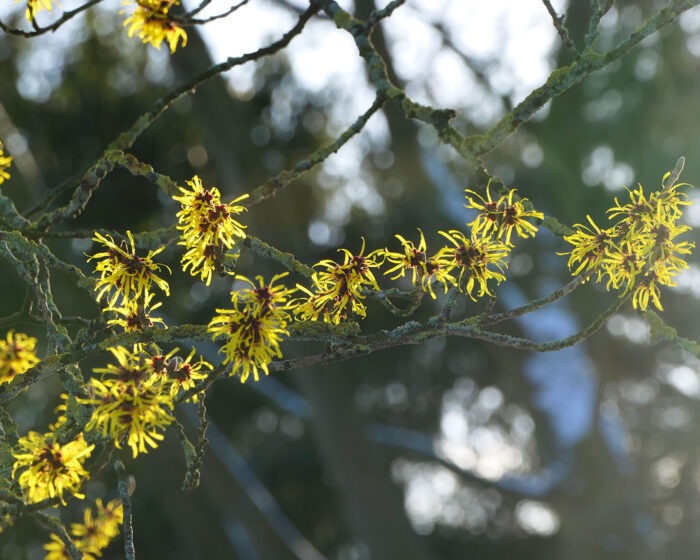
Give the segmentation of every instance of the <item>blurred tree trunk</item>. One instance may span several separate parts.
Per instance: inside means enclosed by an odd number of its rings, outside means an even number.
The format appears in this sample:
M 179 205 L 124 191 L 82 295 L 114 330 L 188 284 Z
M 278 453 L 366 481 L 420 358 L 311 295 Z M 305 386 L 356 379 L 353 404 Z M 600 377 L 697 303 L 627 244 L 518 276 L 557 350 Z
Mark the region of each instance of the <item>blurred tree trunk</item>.
M 257 550 L 261 559 L 290 560 L 299 560 L 299 556 L 295 554 L 273 528 L 257 506 L 253 503 L 249 494 L 234 478 L 227 473 L 226 469 L 209 449 L 203 464 L 201 482 L 202 490 L 206 493 L 208 500 L 216 506 L 219 512 L 218 516 L 222 524 L 227 524 L 235 520 L 243 526 L 254 546 Z M 220 557 L 229 556 L 219 551 Z
M 425 170 L 423 152 L 418 140 L 418 126 L 416 122 L 405 118 L 402 112 L 391 103 L 386 103 L 382 111 L 387 121 L 390 137 L 390 148 L 395 160 L 393 166 L 383 173 L 388 177 L 397 178 L 405 188 L 405 202 L 400 209 L 395 209 L 395 214 L 387 214 L 388 222 L 393 226 L 392 231 L 386 231 L 387 238 L 409 226 L 413 232 L 417 223 L 429 230 L 431 221 L 439 222 L 439 201 L 442 196 Z M 376 50 L 383 57 L 388 77 L 398 87 L 402 88 L 406 85 L 396 72 L 387 41 L 381 25 L 377 25 L 371 37 Z M 355 0 L 355 16 L 365 21 L 377 7 L 374 0 Z M 378 173 L 380 178 L 377 182 L 381 192 L 382 174 Z
M 200 127 L 203 143 L 220 185 L 230 185 L 221 192 L 230 193 L 231 187 L 242 182 L 241 157 L 251 147 L 241 141 L 247 137 L 240 130 L 240 123 L 246 121 L 241 114 L 245 109 L 230 95 L 225 79 L 225 75 L 217 75 L 199 88 L 196 95 L 190 96 L 192 111 Z M 188 48 L 178 50 L 170 59 L 179 84 L 190 80 L 213 64 L 211 56 L 199 32 L 199 26 L 188 27 Z
M 332 375 L 327 371 L 314 369 L 300 372 L 295 376 L 302 391 L 311 403 L 314 413 L 314 428 L 324 464 L 331 475 L 337 482 L 347 521 L 352 529 L 366 544 L 373 560 L 429 560 L 430 556 L 408 522 L 404 510 L 400 491 L 390 480 L 390 466 L 386 458 L 366 439 L 367 425 L 355 408 L 351 389 L 346 376 L 351 373 L 348 369 L 335 366 Z
M 177 538 L 180 546 L 184 549 L 179 557 L 192 560 L 218 558 L 253 558 L 283 560 L 301 560 L 318 557 L 311 555 L 295 554 L 283 537 L 277 532 L 252 498 L 255 488 L 243 485 L 230 471 L 231 466 L 224 465 L 213 447 L 217 443 L 212 441 L 203 461 L 199 488 L 191 492 L 180 491 L 185 470 L 180 446 L 174 438 L 167 438 L 159 448 L 162 463 L 172 466 L 153 473 L 145 468 L 142 477 L 137 477 L 137 498 L 148 504 L 148 500 L 162 500 L 170 521 L 169 526 L 178 530 Z M 244 545 L 257 551 L 256 556 L 245 556 Z M 156 551 L 150 550 L 146 557 L 157 558 Z M 137 520 L 136 530 L 138 544 L 139 525 Z M 238 541 L 239 548 L 234 547 L 232 541 Z M 302 548 L 303 543 L 294 543 Z M 244 530 L 236 529 L 239 524 Z M 149 538 L 149 543 L 157 542 Z M 193 516 L 192 511 L 200 513 Z

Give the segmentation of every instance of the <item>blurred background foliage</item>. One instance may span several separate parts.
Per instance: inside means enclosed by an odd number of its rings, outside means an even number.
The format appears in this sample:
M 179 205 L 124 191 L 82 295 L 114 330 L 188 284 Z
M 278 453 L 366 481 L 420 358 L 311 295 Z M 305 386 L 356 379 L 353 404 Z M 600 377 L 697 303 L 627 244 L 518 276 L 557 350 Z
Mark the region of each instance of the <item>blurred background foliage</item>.
M 217 382 L 206 397 L 212 430 L 200 488 L 190 494 L 179 491 L 185 465 L 173 431 L 159 448 L 126 465 L 138 483 L 133 500 L 137 557 L 167 559 L 428 559 L 498 558 L 587 559 L 695 558 L 700 544 L 700 473 L 699 434 L 700 363 L 667 345 L 650 345 L 644 319 L 626 305 L 596 336 L 572 349 L 536 356 L 464 339 L 435 339 L 420 347 L 403 347 L 309 371 L 292 371 L 241 386 L 235 378 Z M 485 159 L 490 170 L 545 212 L 569 224 L 584 221 L 587 213 L 600 223 L 623 185 L 656 188 L 681 154 L 688 159 L 682 178 L 693 184 L 699 177 L 700 12 L 697 7 L 635 48 L 627 56 L 558 97 Z M 51 36 L 28 40 L 0 34 L 0 136 L 15 159 L 12 181 L 2 187 L 23 211 L 95 160 L 108 143 L 167 91 L 209 65 L 214 57 L 199 27 L 188 28 L 189 45 L 171 56 L 126 37 L 115 3 L 101 5 Z M 370 249 L 393 245 L 396 232 L 413 239 L 419 226 L 435 248 L 438 230 L 464 227 L 463 188 L 477 188 L 471 169 L 426 126 L 405 120 L 390 106 L 373 118 L 367 130 L 319 168 L 244 215 L 250 233 L 310 264 L 334 256 L 339 245 L 357 251 L 364 236 Z M 246 69 L 244 85 L 225 77 L 214 79 L 177 104 L 136 143 L 134 155 L 181 183 L 197 174 L 229 199 L 248 191 L 328 141 L 369 106 L 364 75 L 348 67 L 358 91 L 343 90 L 341 84 L 312 88 L 299 75 L 293 47 Z M 454 13 L 477 17 L 475 2 L 409 2 L 375 32 L 375 41 L 397 83 L 421 101 L 440 107 L 451 91 L 461 131 L 482 132 L 525 96 L 515 71 L 507 81 L 506 47 L 477 55 L 464 47 Z M 104 181 L 84 213 L 70 227 L 76 237 L 51 242 L 59 255 L 89 271 L 85 258 L 93 228 L 142 231 L 173 224 L 176 205 L 146 181 L 117 170 Z M 520 243 L 511 260 L 508 281 L 499 288 L 496 307 L 505 309 L 551 291 L 569 280 L 562 240 L 542 229 L 536 240 Z M 172 269 L 171 296 L 162 308 L 169 324 L 204 323 L 229 300 L 231 280 L 217 277 L 209 289 L 178 270 L 179 251 L 173 243 L 163 255 Z M 588 285 L 561 304 L 503 328 L 541 340 L 560 337 L 591 321 L 615 296 Z M 695 256 L 677 288 L 663 292 L 664 319 L 688 338 L 699 340 L 700 269 Z M 61 387 L 49 378 L 15 399 L 8 407 L 23 431 L 45 427 L 53 418 Z M 614 46 L 663 3 L 656 0 L 617 0 L 601 24 L 600 48 Z M 28 521 L 0 536 L 0 558 L 42 558 L 47 535 Z M 98 306 L 60 274 L 54 288 L 64 314 L 95 318 Z M 26 295 L 12 265 L 0 262 L 0 314 L 16 312 Z M 591 2 L 554 3 L 565 13 L 572 38 L 581 45 L 591 13 Z M 249 276 L 280 273 L 278 266 L 243 251 L 238 270 Z M 375 302 L 370 302 L 364 332 L 392 327 L 397 321 Z M 251 0 L 258 10 L 293 18 L 302 2 Z M 549 23 L 548 69 L 572 61 Z M 90 497 L 115 497 L 115 478 L 107 471 L 87 488 Z M 431 31 L 425 44 L 406 27 L 391 28 L 403 10 Z M 312 26 L 319 45 L 342 32 L 321 17 Z M 364 19 L 376 6 L 374 0 L 343 3 Z M 503 18 L 514 3 L 494 1 L 494 18 Z M 82 504 L 73 500 L 63 521 L 78 520 Z M 425 300 L 416 317 L 424 320 L 436 311 L 433 302 Z M 308 344 L 287 345 L 287 358 L 309 352 Z M 477 314 L 485 304 L 464 302 L 459 312 Z M 495 45 L 509 45 L 509 27 L 503 25 Z M 686 222 L 698 226 L 700 211 L 691 206 Z M 42 332 L 32 323 L 16 327 L 41 338 Z M 215 361 L 217 347 L 203 345 L 199 350 Z M 122 558 L 119 540 L 104 557 Z M 192 416 L 182 409 L 178 417 L 193 431 Z M 520 33 L 540 33 L 522 22 Z M 407 55 L 410 47 L 430 62 Z M 82 372 L 101 364 L 85 362 Z

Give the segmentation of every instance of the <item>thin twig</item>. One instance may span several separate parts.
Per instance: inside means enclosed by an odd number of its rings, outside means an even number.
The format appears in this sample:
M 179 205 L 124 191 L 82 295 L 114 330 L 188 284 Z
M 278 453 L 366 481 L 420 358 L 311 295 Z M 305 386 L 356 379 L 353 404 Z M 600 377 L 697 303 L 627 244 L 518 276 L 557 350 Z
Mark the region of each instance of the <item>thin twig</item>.
M 618 310 L 628 298 L 624 297 L 617 299 L 590 324 L 579 332 L 567 337 L 544 342 L 537 342 L 529 339 L 496 333 L 483 329 L 471 320 L 441 324 L 434 322 L 427 325 L 411 321 L 391 331 L 385 331 L 366 336 L 351 337 L 345 343 L 331 346 L 323 353 L 274 362 L 269 365 L 269 372 L 285 371 L 339 362 L 369 354 L 384 349 L 399 346 L 422 344 L 430 339 L 445 336 L 457 336 L 490 342 L 499 346 L 538 352 L 551 352 L 575 345 L 598 331 L 608 318 Z
M 65 528 L 57 518 L 38 511 L 34 511 L 31 515 L 42 527 L 57 535 L 64 545 L 66 551 L 72 560 L 80 560 L 83 556 L 77 549 L 75 544 L 69 536 Z
M 373 29 L 380 21 L 391 16 L 396 9 L 406 3 L 406 0 L 393 0 L 383 8 L 372 11 L 367 20 L 366 27 L 369 30 Z
M 133 477 L 127 473 L 124 465 L 122 461 L 118 459 L 114 463 L 114 469 L 117 475 L 118 481 L 118 492 L 122 501 L 123 513 L 123 524 L 124 546 L 125 556 L 126 560 L 136 560 L 135 552 L 132 516 L 131 497 L 134 491 L 135 485 Z
M 548 304 L 558 300 L 568 295 L 584 283 L 589 275 L 585 274 L 578 276 L 562 287 L 547 296 L 534 300 L 524 305 L 505 312 L 500 313 L 487 316 L 478 322 L 481 325 L 488 326 L 496 324 L 506 320 L 518 317 L 536 310 Z
M 11 27 L 0 20 L 0 29 L 10 35 L 13 35 L 25 37 L 32 37 L 56 30 L 66 22 L 91 7 L 103 1 L 104 0 L 90 0 L 83 5 L 73 10 L 65 12 L 63 14 L 60 18 L 51 24 L 45 27 L 39 27 L 34 18 L 31 19 L 31 23 L 35 31 L 25 31 Z
M 316 150 L 306 158 L 298 161 L 291 169 L 282 171 L 277 175 L 251 191 L 250 196 L 244 205 L 251 207 L 275 195 L 277 191 L 285 187 L 328 158 L 331 154 L 335 153 L 353 137 L 362 130 L 372 115 L 378 111 L 387 100 L 383 95 L 378 94 L 372 105 L 332 142 Z
M 251 0 L 242 0 L 239 3 L 232 6 L 225 12 L 207 18 L 199 19 L 192 17 L 202 9 L 201 5 L 181 18 L 177 17 L 172 18 L 174 21 L 184 26 L 205 24 L 213 21 L 227 17 L 239 9 L 247 4 Z
M 569 49 L 576 57 L 578 54 L 578 50 L 569 33 L 568 30 L 564 24 L 565 16 L 558 16 L 558 15 L 551 4 L 550 0 L 542 0 L 542 1 L 551 17 L 554 26 L 567 49 Z
M 243 245 L 258 255 L 276 261 L 291 272 L 297 273 L 305 278 L 310 279 L 314 273 L 314 269 L 308 266 L 297 259 L 294 254 L 282 251 L 268 244 L 256 237 L 248 235 L 242 242 Z
M 599 25 L 602 18 L 611 8 L 613 6 L 614 0 L 591 0 L 593 10 L 586 35 L 584 39 L 584 50 L 592 48 L 599 35 Z
M 669 342 L 678 348 L 683 350 L 700 359 L 700 343 L 694 340 L 679 336 L 676 329 L 665 324 L 664 320 L 655 312 L 651 310 L 646 310 L 643 314 L 650 326 L 650 337 L 653 343 Z
M 211 3 L 211 0 L 202 0 L 198 6 L 189 12 L 186 13 L 184 17 L 192 17 L 200 12 L 207 6 Z
M 253 52 L 236 57 L 230 57 L 226 61 L 214 65 L 156 102 L 151 110 L 140 116 L 128 130 L 121 134 L 117 138 L 107 150 L 128 150 L 142 133 L 147 129 L 176 101 L 186 94 L 194 93 L 199 87 L 209 80 L 233 68 L 275 53 L 285 48 L 293 38 L 300 34 L 306 24 L 318 10 L 316 3 L 312 2 L 309 7 L 299 18 L 296 24 L 278 40 Z
M 74 190 L 80 183 L 89 168 L 85 168 L 62 182 L 48 191 L 45 198 L 24 211 L 24 215 L 30 219 L 33 215 L 46 209 L 57 199 L 63 194 Z
M 460 332 L 463 328 L 464 336 L 493 343 L 505 347 L 538 352 L 548 352 L 557 351 L 575 345 L 589 337 L 600 329 L 607 320 L 624 304 L 628 297 L 618 297 L 615 301 L 591 322 L 588 326 L 576 333 L 565 338 L 544 342 L 536 342 L 525 338 L 506 335 L 484 330 L 471 324 L 463 324 L 464 326 L 452 324 L 446 325 L 446 333 L 460 336 Z

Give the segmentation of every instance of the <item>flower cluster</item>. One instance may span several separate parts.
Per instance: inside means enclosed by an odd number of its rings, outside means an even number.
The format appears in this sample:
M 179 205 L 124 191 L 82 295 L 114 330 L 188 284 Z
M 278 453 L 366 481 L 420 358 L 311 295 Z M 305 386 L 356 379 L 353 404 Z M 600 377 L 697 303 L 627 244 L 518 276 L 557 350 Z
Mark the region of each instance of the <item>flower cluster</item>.
M 128 245 L 124 240 L 118 245 L 110 235 L 95 234 L 92 239 L 106 247 L 104 251 L 88 256 L 88 260 L 98 260 L 94 270 L 101 275 L 95 287 L 98 302 L 106 295 L 108 303 L 103 311 L 115 313 L 116 317 L 107 323 L 120 326 L 127 331 L 140 330 L 156 323 L 164 324 L 162 320 L 151 318 L 150 313 L 162 304 L 151 304 L 153 296 L 152 285 L 156 284 L 165 294 L 169 295 L 169 283 L 158 275 L 161 268 L 170 269 L 165 265 L 154 262 L 154 257 L 164 250 L 164 246 L 156 250 L 149 250 L 145 257 L 141 257 L 136 254 L 135 243 L 131 232 L 127 230 Z
M 173 354 L 150 356 L 139 345 L 131 351 L 121 346 L 109 348 L 118 363 L 102 368 L 95 368 L 95 373 L 101 374 L 101 379 L 93 378 L 89 380 L 90 397 L 78 401 L 94 407 L 91 417 L 86 426 L 86 430 L 99 432 L 102 436 L 111 438 L 118 449 L 125 443 L 131 448 L 133 456 L 147 452 L 147 445 L 154 449 L 163 438 L 161 431 L 173 422 L 174 397 L 181 388 L 186 389 L 191 387 L 195 381 L 205 377 L 204 369 L 211 369 L 211 365 L 202 360 L 192 364 L 193 353 L 185 360 L 173 358 Z
M 488 184 L 486 191 L 486 198 L 471 190 L 466 189 L 466 197 L 468 201 L 465 207 L 478 210 L 479 214 L 469 225 L 473 234 L 483 237 L 491 236 L 495 240 L 504 241 L 507 246 L 512 247 L 511 239 L 513 231 L 521 238 L 534 237 L 537 231 L 537 227 L 526 219 L 544 219 L 543 212 L 527 209 L 528 198 L 521 198 L 515 200 L 517 189 L 512 189 L 494 201 Z
M 128 33 L 129 37 L 137 34 L 144 44 L 150 43 L 159 50 L 164 40 L 168 45 L 173 54 L 180 43 L 184 47 L 187 43 L 187 35 L 184 29 L 173 20 L 169 13 L 173 6 L 179 4 L 178 0 L 139 0 L 135 2 L 127 0 L 126 4 L 136 3 L 136 9 L 124 22 L 124 26 L 128 26 Z M 40 0 L 46 3 L 50 0 Z
M 210 284 L 213 272 L 222 269 L 225 256 L 224 250 L 233 248 L 237 240 L 245 238 L 244 226 L 232 217 L 244 211 L 245 207 L 236 204 L 249 196 L 244 195 L 225 205 L 221 202 L 219 190 L 215 187 L 206 190 L 198 177 L 194 176 L 192 180 L 186 182 L 191 189 L 179 188 L 183 195 L 172 198 L 180 203 L 182 208 L 177 214 L 179 224 L 177 228 L 182 231 L 180 244 L 185 247 L 186 251 L 182 259 L 183 269 L 194 276 L 199 275 L 206 285 Z
M 520 238 L 534 237 L 538 229 L 528 219 L 543 219 L 543 213 L 527 208 L 529 201 L 525 198 L 516 199 L 517 189 L 512 189 L 494 201 L 488 185 L 485 198 L 472 190 L 466 190 L 467 207 L 478 211 L 477 217 L 468 224 L 471 232 L 467 235 L 458 230 L 442 231 L 437 232 L 450 242 L 452 246 L 443 246 L 432 257 L 427 257 L 427 248 L 423 232 L 419 230 L 420 236 L 418 246 L 400 235 L 394 236 L 402 243 L 403 253 L 390 251 L 386 249 L 379 251 L 385 260 L 394 265 L 384 273 L 393 275 L 392 279 L 403 277 L 407 271 L 411 270 L 413 284 L 426 291 L 435 299 L 434 284 L 441 285 L 446 293 L 450 286 L 455 286 L 474 300 L 485 295 L 493 296 L 490 285 L 505 280 L 504 272 L 507 265 L 507 258 L 513 246 L 512 240 L 513 232 Z
M 104 505 L 101 500 L 97 498 L 95 514 L 91 508 L 85 508 L 83 523 L 72 523 L 70 533 L 71 538 L 77 549 L 82 555 L 83 560 L 94 560 L 94 558 L 102 556 L 102 552 L 119 533 L 119 528 L 123 521 L 123 508 L 120 500 L 113 500 Z M 46 552 L 45 560 L 70 560 L 71 556 L 64 543 L 56 534 L 51 534 L 49 543 L 43 545 Z
M 0 184 L 4 183 L 4 182 L 10 178 L 10 175 L 7 171 L 12 162 L 12 157 L 5 155 L 2 142 L 0 140 Z
M 15 333 L 11 329 L 7 334 L 5 341 L 0 339 L 0 384 L 12 381 L 16 376 L 25 372 L 40 361 L 35 352 L 37 340 L 22 333 Z
M 326 322 L 337 324 L 348 316 L 348 309 L 357 316 L 364 318 L 367 311 L 362 300 L 367 296 L 363 291 L 368 288 L 379 290 L 375 277 L 371 269 L 380 266 L 381 250 L 364 255 L 365 243 L 363 238 L 362 248 L 357 255 L 346 249 L 339 249 L 344 258 L 342 264 L 326 258 L 313 266 L 324 268 L 312 274 L 313 292 L 300 285 L 296 286 L 308 296 L 302 300 L 295 302 L 294 313 L 304 320 L 316 320 L 321 319 Z
M 83 464 L 95 447 L 86 443 L 81 432 L 74 440 L 64 444 L 57 443 L 55 434 L 51 432 L 46 434 L 30 431 L 26 436 L 19 439 L 16 450 L 12 454 L 15 459 L 11 476 L 16 477 L 29 503 L 34 503 L 57 497 L 65 505 L 64 493 L 67 493 L 79 498 L 85 497 L 79 492 L 89 473 L 84 469 Z
M 616 197 L 614 206 L 607 211 L 612 224 L 607 228 L 600 228 L 591 217 L 586 216 L 590 225 L 574 224 L 575 232 L 563 238 L 574 247 L 568 252 L 562 254 L 569 254 L 568 265 L 574 275 L 585 274 L 593 276 L 597 282 L 605 282 L 607 289 L 621 290 L 621 295 L 625 296 L 631 292 L 633 308 L 646 309 L 650 302 L 658 309 L 662 310 L 659 286 L 675 286 L 675 276 L 688 266 L 683 256 L 689 254 L 695 246 L 693 242 L 676 240 L 676 238 L 690 229 L 688 225 L 679 225 L 678 221 L 682 215 L 682 208 L 690 204 L 685 194 L 679 189 L 686 184 L 675 184 L 647 196 L 640 184 L 636 190 L 628 190 L 629 202 L 621 203 Z
M 455 248 L 445 248 L 440 251 L 438 260 L 449 272 L 458 271 L 457 284 L 461 291 L 467 294 L 471 299 L 476 301 L 474 294 L 475 289 L 478 289 L 477 294 L 479 298 L 487 294 L 491 296 L 495 295 L 489 290 L 489 281 L 494 280 L 497 284 L 505 279 L 504 270 L 507 265 L 506 259 L 511 249 L 504 243 L 486 236 L 481 236 L 472 231 L 469 238 L 458 230 L 450 230 L 449 232 L 439 231 L 438 233 L 445 237 Z
M 146 257 L 139 257 L 136 253 L 135 244 L 131 232 L 127 231 L 130 245 L 123 241 L 118 246 L 111 236 L 95 233 L 92 239 L 106 247 L 106 251 L 100 252 L 90 256 L 88 260 L 99 260 L 94 271 L 100 273 L 100 278 L 96 285 L 97 297 L 98 302 L 103 296 L 108 295 L 109 305 L 113 306 L 120 299 L 124 303 L 139 299 L 142 295 L 148 295 L 154 282 L 165 294 L 169 296 L 169 286 L 167 282 L 156 274 L 162 267 L 168 269 L 165 265 L 156 263 L 152 260 L 156 255 L 163 251 L 164 247 L 149 251 Z
M 260 369 L 268 375 L 268 365 L 274 357 L 282 357 L 279 345 L 283 336 L 289 335 L 286 327 L 289 320 L 289 297 L 294 291 L 282 285 L 275 285 L 276 281 L 288 274 L 283 273 L 273 277 L 268 285 L 260 275 L 256 277 L 258 285 L 243 276 L 236 277 L 252 287 L 232 292 L 231 299 L 233 305 L 232 309 L 216 309 L 217 314 L 209 324 L 208 329 L 213 339 L 224 338 L 224 343 L 221 349 L 225 356 L 223 364 L 232 363 L 232 373 L 240 375 L 241 382 L 245 382 L 251 373 L 258 382 Z
M 432 298 L 436 300 L 436 295 L 432 284 L 441 284 L 446 293 L 449 287 L 456 285 L 456 280 L 450 273 L 449 263 L 445 263 L 445 249 L 431 257 L 427 257 L 427 247 L 423 232 L 419 229 L 419 241 L 418 246 L 398 234 L 394 235 L 401 243 L 403 249 L 402 253 L 390 251 L 386 248 L 378 252 L 385 260 L 394 266 L 383 273 L 386 275 L 395 274 L 389 278 L 394 280 L 405 276 L 406 272 L 410 270 L 412 274 L 412 282 L 415 286 L 419 286 L 430 294 Z

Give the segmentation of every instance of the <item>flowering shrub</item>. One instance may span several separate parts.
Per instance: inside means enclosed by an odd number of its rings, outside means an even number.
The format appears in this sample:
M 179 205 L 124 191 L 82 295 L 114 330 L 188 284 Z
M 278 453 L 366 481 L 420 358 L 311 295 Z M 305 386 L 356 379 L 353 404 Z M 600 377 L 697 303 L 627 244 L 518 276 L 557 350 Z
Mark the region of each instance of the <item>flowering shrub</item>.
M 382 107 L 393 102 L 406 118 L 419 118 L 474 166 L 489 152 L 488 138 L 499 138 L 500 130 L 468 140 L 450 122 L 454 114 L 420 105 L 392 84 L 369 38 L 373 28 L 403 3 L 392 2 L 362 23 L 331 0 L 311 2 L 293 29 L 279 41 L 248 56 L 229 59 L 166 96 L 104 151 L 79 181 L 67 201 L 52 195 L 37 209 L 22 215 L 4 192 L 0 194 L 0 251 L 16 268 L 30 295 L 22 312 L 46 328 L 39 339 L 10 325 L 0 343 L 0 398 L 3 403 L 51 375 L 60 379 L 62 404 L 47 432 L 0 430 L 6 477 L 0 484 L 0 531 L 40 508 L 55 508 L 85 498 L 87 485 L 112 460 L 116 470 L 154 450 L 175 431 L 185 451 L 189 479 L 197 480 L 206 442 L 205 398 L 214 381 L 226 377 L 255 382 L 277 371 L 330 363 L 394 346 L 416 344 L 437 336 L 456 335 L 521 349 L 545 351 L 578 343 L 599 328 L 606 317 L 629 300 L 634 311 L 662 310 L 663 288 L 675 285 L 693 249 L 682 214 L 692 203 L 687 193 L 691 185 L 677 182 L 682 166 L 663 177 L 660 189 L 648 192 L 640 185 L 610 203 L 606 227 L 588 214 L 570 229 L 537 209 L 546 201 L 530 200 L 494 177 L 466 187 L 464 221 L 435 231 L 393 232 L 377 247 L 368 247 L 365 238 L 337 249 L 335 256 L 307 264 L 254 236 L 255 207 L 339 150 Z M 321 10 L 356 41 L 377 94 L 372 107 L 334 140 L 258 188 L 227 200 L 217 187 L 206 185 L 198 175 L 171 179 L 128 153 L 136 141 L 176 100 L 230 68 L 281 50 Z M 87 235 L 95 246 L 81 261 L 70 262 L 44 240 L 49 236 L 81 238 L 60 228 L 83 211 L 105 176 L 117 168 L 147 179 L 163 190 L 167 227 L 147 232 L 91 230 Z M 543 227 L 558 236 L 569 270 L 578 280 L 548 297 L 499 314 L 492 313 L 501 284 L 508 282 L 513 251 L 519 243 L 532 242 Z M 591 326 L 568 338 L 543 343 L 490 330 L 497 321 L 530 313 L 586 284 L 596 283 L 619 294 L 619 300 Z M 123 525 L 126 543 L 134 540 L 128 511 L 130 495 L 123 475 L 119 481 L 120 499 L 84 509 L 82 523 L 73 523 L 68 530 L 51 516 L 42 517 L 43 524 L 54 524 L 44 548 L 48 559 L 100 557 Z M 126 33 L 157 49 L 165 42 L 172 53 L 187 46 L 186 26 L 207 22 L 196 17 L 209 1 L 188 12 L 174 0 L 127 0 Z M 183 274 L 189 288 L 205 290 L 226 282 L 230 306 L 218 307 L 200 324 L 178 324 L 167 316 L 168 306 L 174 276 Z M 64 318 L 51 290 L 51 274 L 56 268 L 92 297 L 98 319 Z M 34 31 L 13 30 L 21 36 L 50 32 L 94 3 L 57 16 L 59 5 L 48 0 L 26 0 L 26 18 Z M 197 443 L 192 445 L 176 414 L 183 403 L 199 406 L 201 424 Z M 374 312 L 392 314 L 393 330 L 367 333 L 361 323 Z M 9 194 L 13 185 L 14 161 L 0 142 L 0 182 Z M 248 252 L 282 269 L 267 280 L 240 257 Z M 289 342 L 324 345 L 321 354 L 288 355 Z M 575 69 L 585 75 L 613 61 L 577 59 Z M 439 309 L 428 320 L 400 322 L 423 305 Z M 526 99 L 517 115 L 531 116 L 542 106 Z M 56 16 L 55 23 L 41 28 L 36 16 L 46 11 Z M 220 359 L 205 358 L 204 345 L 215 345 Z M 165 264 L 169 252 L 177 252 L 178 271 Z M 86 359 L 101 360 L 102 367 L 85 367 Z M 425 233 L 439 241 L 428 249 Z

